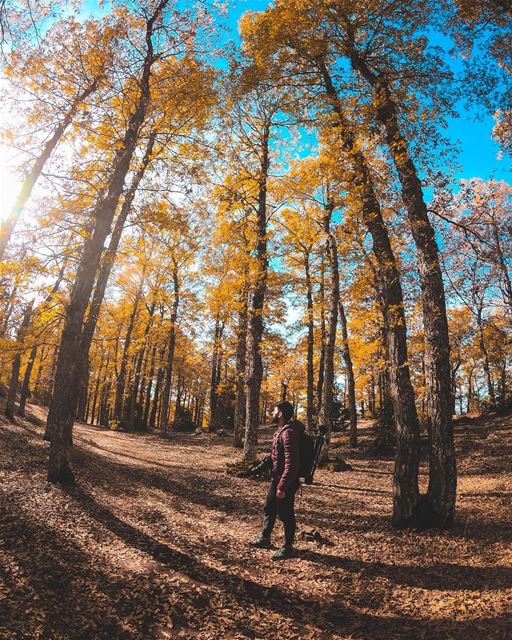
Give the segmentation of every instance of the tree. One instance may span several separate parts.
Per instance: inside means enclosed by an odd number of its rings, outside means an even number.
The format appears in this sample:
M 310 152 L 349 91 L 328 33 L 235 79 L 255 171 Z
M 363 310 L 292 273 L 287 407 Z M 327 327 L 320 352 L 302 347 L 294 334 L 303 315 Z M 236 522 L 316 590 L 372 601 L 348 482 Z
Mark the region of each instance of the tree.
M 121 20 L 110 18 L 98 22 L 90 20 L 82 24 L 72 18 L 58 22 L 49 30 L 41 44 L 32 48 L 25 47 L 12 52 L 6 71 L 10 84 L 17 88 L 16 107 L 18 112 L 20 99 L 37 98 L 29 100 L 30 110 L 23 115 L 28 122 L 37 124 L 36 134 L 23 137 L 22 145 L 29 148 L 35 144 L 41 147 L 34 160 L 31 152 L 20 190 L 10 213 L 0 226 L 0 260 L 2 260 L 15 227 L 34 188 L 58 145 L 62 143 L 66 133 L 72 126 L 78 130 L 84 126 L 87 110 L 97 91 L 104 95 L 113 61 L 118 57 L 118 29 L 122 28 Z M 8 143 L 15 143 L 13 131 L 9 128 L 4 134 Z
M 454 517 L 456 475 L 451 426 L 451 400 L 438 390 L 449 387 L 449 346 L 443 285 L 434 235 L 427 213 L 416 168 L 412 160 L 407 141 L 397 119 L 397 105 L 384 71 L 403 73 L 404 83 L 411 77 L 405 74 L 406 67 L 392 67 L 397 60 L 423 64 L 424 42 L 414 38 L 418 13 L 398 5 L 389 6 L 376 2 L 362 10 L 340 3 L 332 5 L 319 1 L 312 4 L 307 15 L 300 15 L 294 3 L 279 3 L 261 15 L 248 14 L 243 25 L 249 50 L 261 64 L 272 64 L 286 70 L 285 77 L 299 78 L 304 91 L 318 99 L 321 88 L 335 118 L 341 149 L 348 155 L 363 198 L 363 215 L 374 240 L 374 251 L 379 244 L 380 265 L 393 264 L 395 260 L 384 260 L 384 255 L 392 249 L 380 223 L 380 209 L 373 185 L 371 170 L 361 150 L 360 135 L 351 122 L 336 83 L 344 74 L 344 61 L 348 62 L 365 82 L 371 92 L 374 118 L 383 128 L 394 164 L 402 184 L 402 191 L 418 253 L 418 265 L 424 293 L 424 325 L 429 350 L 428 363 L 429 412 L 432 436 L 430 499 L 437 524 L 449 525 Z M 405 379 L 392 382 L 394 398 L 404 398 L 394 404 L 400 415 L 406 418 L 398 430 L 400 446 L 397 461 L 397 475 L 409 478 L 409 491 L 397 493 L 408 494 L 406 517 L 395 516 L 395 524 L 411 522 L 417 497 L 417 478 L 419 433 L 412 388 Z M 421 84 L 425 76 L 430 82 L 438 71 L 437 60 L 426 59 L 426 74 L 418 75 Z M 359 87 L 356 77 L 353 84 L 340 82 L 340 87 L 347 90 L 347 103 L 357 105 L 350 91 Z M 433 83 L 424 82 L 438 102 L 434 105 L 439 115 L 444 104 L 441 91 L 432 92 Z M 401 291 L 394 287 L 395 301 L 387 307 L 394 311 L 403 305 Z M 400 340 L 400 360 L 407 362 L 404 321 L 404 332 Z M 387 281 L 386 291 L 393 291 L 392 281 L 398 281 L 398 274 Z M 378 31 L 368 23 L 368 16 L 379 16 L 375 23 Z M 388 333 L 395 331 L 396 322 L 390 322 Z M 390 356 L 394 361 L 398 353 L 390 348 Z M 406 41 L 396 24 L 409 35 Z M 371 51 L 375 54 L 370 63 L 366 60 Z M 394 48 L 386 48 L 390 38 Z M 393 58 L 394 50 L 400 54 Z M 403 310 L 398 314 L 404 318 Z
M 314 424 L 315 409 L 314 364 L 314 296 L 312 269 L 315 265 L 317 256 L 313 254 L 319 238 L 320 228 L 314 218 L 314 213 L 311 206 L 307 207 L 307 203 L 299 203 L 298 209 L 284 209 L 281 213 L 281 223 L 285 231 L 282 243 L 283 258 L 292 270 L 300 272 L 295 277 L 298 284 L 305 290 L 306 302 L 307 347 L 306 370 L 307 382 L 306 405 L 306 425 L 308 430 L 312 431 Z M 296 186 L 291 185 L 291 199 L 298 196 Z
M 153 39 L 155 31 L 159 31 L 160 41 L 176 52 L 190 36 L 181 25 L 172 35 L 171 43 L 161 37 L 171 33 L 172 25 L 164 27 L 163 14 L 170 0 L 160 0 L 143 19 L 143 28 L 137 35 L 144 47 L 144 52 L 140 74 L 136 81 L 132 102 L 133 106 L 127 120 L 127 125 L 120 144 L 114 155 L 111 173 L 105 189 L 100 195 L 93 211 L 94 228 L 85 243 L 66 314 L 57 363 L 54 388 L 48 416 L 47 427 L 50 437 L 50 451 L 48 478 L 50 482 L 74 483 L 74 477 L 69 464 L 69 449 L 78 392 L 78 367 L 83 318 L 89 301 L 105 240 L 110 231 L 112 222 L 148 110 L 151 97 L 151 83 L 154 66 L 161 54 L 155 50 Z
M 226 122 L 230 151 L 228 158 L 234 167 L 223 186 L 224 198 L 233 210 L 243 210 L 251 219 L 255 235 L 254 254 L 250 267 L 251 275 L 249 299 L 248 342 L 246 370 L 246 422 L 244 442 L 244 459 L 255 459 L 257 452 L 260 390 L 263 371 L 261 344 L 264 328 L 264 310 L 268 271 L 267 221 L 269 216 L 268 183 L 272 159 L 271 144 L 273 132 L 279 120 L 282 97 L 269 83 L 259 83 L 253 69 L 242 70 L 239 75 L 233 72 L 239 87 L 233 94 L 230 113 Z

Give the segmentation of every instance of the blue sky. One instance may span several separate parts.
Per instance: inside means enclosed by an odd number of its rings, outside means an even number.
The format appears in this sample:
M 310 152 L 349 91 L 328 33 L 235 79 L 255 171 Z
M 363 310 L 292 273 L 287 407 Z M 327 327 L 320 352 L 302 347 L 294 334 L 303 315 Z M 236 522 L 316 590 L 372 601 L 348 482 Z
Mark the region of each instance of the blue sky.
M 490 114 L 478 112 L 474 106 L 469 110 L 461 104 L 459 110 L 459 117 L 448 119 L 448 128 L 444 133 L 458 150 L 458 162 L 461 168 L 454 176 L 458 179 L 468 179 L 476 177 L 486 180 L 492 178 L 512 183 L 511 158 L 507 156 L 499 159 L 499 146 L 490 138 L 495 119 Z M 269 0 L 235 0 L 230 3 L 226 20 L 228 31 L 227 37 L 238 41 L 238 20 L 243 13 L 248 10 L 256 11 L 265 9 L 269 4 Z M 10 172 L 10 161 L 6 150 L 0 146 L 0 188 L 3 194 L 3 208 L 7 211 L 17 191 L 17 187 Z M 84 0 L 80 13 L 84 17 L 99 16 L 109 11 L 111 6 L 109 1 L 101 3 L 97 0 Z M 438 33 L 429 33 L 433 43 L 449 49 L 452 43 L 447 37 Z M 451 58 L 450 63 L 456 72 L 461 68 L 461 59 Z M 191 0 L 178 0 L 184 6 L 192 6 Z M 426 190 L 427 200 L 430 196 L 430 190 Z

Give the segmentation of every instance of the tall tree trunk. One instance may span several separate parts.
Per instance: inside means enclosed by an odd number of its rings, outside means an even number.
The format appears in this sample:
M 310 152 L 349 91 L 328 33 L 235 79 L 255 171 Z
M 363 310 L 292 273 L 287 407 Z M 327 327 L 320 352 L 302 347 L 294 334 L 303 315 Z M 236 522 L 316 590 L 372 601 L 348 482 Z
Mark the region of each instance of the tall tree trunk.
M 35 343 L 31 350 L 25 371 L 22 386 L 20 392 L 19 404 L 17 412 L 17 416 L 23 417 L 25 416 L 26 408 L 26 403 L 30 394 L 30 384 L 34 363 L 37 355 L 38 345 Z
M 474 366 L 469 369 L 468 377 L 468 381 L 467 386 L 468 386 L 467 399 L 467 413 L 470 413 L 472 407 L 473 393 L 473 380 Z
M 355 386 L 355 381 L 348 337 L 347 323 L 344 306 L 341 300 L 339 302 L 339 314 L 342 336 L 342 356 L 344 361 L 347 386 L 347 397 L 349 409 L 350 420 L 349 443 L 351 447 L 357 447 L 357 412 Z
M 98 424 L 102 426 L 108 426 L 110 419 L 109 398 L 112 387 L 111 380 L 107 380 L 102 390 L 101 396 L 101 400 L 99 409 Z
M 439 259 L 439 253 L 434 231 L 429 219 L 421 184 L 416 168 L 410 154 L 409 146 L 400 128 L 397 107 L 390 90 L 387 77 L 373 72 L 362 57 L 352 47 L 350 54 L 352 65 L 373 88 L 377 117 L 385 129 L 387 142 L 401 183 L 403 200 L 407 210 L 412 235 L 417 251 L 417 261 L 422 294 L 425 347 L 427 414 L 429 431 L 430 459 L 428 498 L 433 510 L 432 524 L 436 526 L 450 526 L 453 522 L 455 510 L 457 475 L 452 423 L 452 405 L 450 379 L 450 349 L 444 287 Z
M 389 362 L 390 382 L 397 438 L 397 450 L 393 480 L 393 525 L 397 527 L 413 526 L 419 493 L 418 484 L 419 452 L 419 426 L 408 362 L 406 326 L 403 297 L 399 272 L 379 203 L 372 182 L 371 172 L 345 114 L 325 62 L 320 61 L 319 66 L 326 92 L 336 117 L 343 151 L 347 154 L 352 172 L 351 178 L 355 193 L 361 201 L 361 212 L 373 242 L 373 252 L 377 260 L 383 308 L 386 319 L 386 339 Z
M 40 154 L 36 159 L 31 169 L 24 179 L 20 191 L 12 208 L 6 220 L 0 226 L 0 261 L 3 259 L 5 251 L 15 227 L 31 194 L 32 190 L 40 176 L 45 164 L 58 144 L 66 130 L 71 123 L 76 113 L 78 108 L 98 87 L 98 82 L 95 78 L 73 101 L 69 110 L 54 131 L 52 136 L 46 143 Z
M 334 208 L 333 202 L 329 202 L 326 206 L 323 221 L 324 232 L 328 238 L 326 244 L 330 274 L 330 284 L 329 307 L 327 326 L 327 336 L 325 350 L 324 371 L 321 401 L 318 419 L 320 424 L 326 426 L 328 430 L 325 445 L 322 451 L 322 460 L 328 459 L 330 436 L 334 420 L 334 398 L 333 394 L 334 382 L 334 361 L 338 315 L 339 293 L 339 280 L 338 257 L 336 241 L 330 227 L 331 219 Z
M 476 317 L 476 322 L 478 330 L 479 342 L 479 346 L 483 360 L 483 368 L 485 376 L 489 398 L 492 406 L 494 409 L 496 406 L 496 396 L 491 373 L 489 356 L 485 341 L 481 306 L 478 307 Z
M 104 363 L 102 358 L 98 371 L 95 384 L 94 391 L 89 414 L 85 416 L 86 422 L 88 421 L 92 424 L 94 424 L 94 418 L 96 411 L 97 402 L 99 394 L 100 385 L 102 376 Z M 107 357 L 107 361 L 105 364 L 105 371 L 108 371 L 108 355 Z
M 320 332 L 321 336 L 320 355 L 318 373 L 317 391 L 316 398 L 317 402 L 316 411 L 317 417 L 320 410 L 324 377 L 324 365 L 325 359 L 326 337 L 325 314 L 325 263 L 324 256 L 322 253 L 320 276 L 321 274 L 319 291 L 320 297 Z
M 180 299 L 180 292 L 178 272 L 178 264 L 173 257 L 173 277 L 174 297 L 171 314 L 168 343 L 167 360 L 165 374 L 165 379 L 162 397 L 160 420 L 160 428 L 163 433 L 166 433 L 168 428 L 169 414 L 170 395 L 173 371 L 173 365 L 175 348 L 176 334 L 176 324 L 178 315 L 178 311 Z
M 34 384 L 34 394 L 39 401 L 41 397 L 41 382 L 44 365 L 48 353 L 49 347 L 43 345 L 43 346 L 39 355 L 39 363 Z
M 152 324 L 154 311 L 157 303 L 153 301 L 148 311 L 148 319 L 144 331 L 143 342 L 135 358 L 134 374 L 132 387 L 128 402 L 126 404 L 125 411 L 125 415 L 123 420 L 128 430 L 131 431 L 135 428 L 135 418 L 137 403 L 137 397 L 139 392 L 139 388 L 141 380 L 141 374 L 143 362 L 147 344 L 148 337 Z
M 233 445 L 238 448 L 243 448 L 244 432 L 246 413 L 245 377 L 246 373 L 247 336 L 248 318 L 248 276 L 247 269 L 244 269 L 244 278 L 239 298 L 239 304 L 236 353 L 236 391 Z
M 116 391 L 114 407 L 114 418 L 121 428 L 126 429 L 127 425 L 123 423 L 124 412 L 123 414 L 125 392 L 126 374 L 128 362 L 128 355 L 132 340 L 132 335 L 138 313 L 139 304 L 142 297 L 145 278 L 145 272 L 146 268 L 144 267 L 138 289 L 136 293 L 132 310 L 130 317 L 124 342 L 123 350 L 119 372 L 116 385 Z
M 306 283 L 307 307 L 307 387 L 306 410 L 306 424 L 308 432 L 312 433 L 314 420 L 314 366 L 313 362 L 314 344 L 314 324 L 313 301 L 313 294 L 310 269 L 309 255 L 305 255 L 304 264 Z
M 223 323 L 217 315 L 215 324 L 214 339 L 211 370 L 210 391 L 210 414 L 209 431 L 215 431 L 219 425 L 219 399 L 218 386 L 220 379 L 220 362 L 221 344 L 224 327 L 224 321 Z
M 72 485 L 74 479 L 69 460 L 69 451 L 72 441 L 72 431 L 78 393 L 78 382 L 83 319 L 89 302 L 104 244 L 111 229 L 112 222 L 123 188 L 145 118 L 150 98 L 150 80 L 152 66 L 157 58 L 154 54 L 152 40 L 156 22 L 168 0 L 160 0 L 152 16 L 146 23 L 146 42 L 147 50 L 140 82 L 140 94 L 135 110 L 129 118 L 123 142 L 115 155 L 112 173 L 105 191 L 100 197 L 91 217 L 96 222 L 91 236 L 85 243 L 75 281 L 65 315 L 65 322 L 61 339 L 53 392 L 47 422 L 47 427 L 50 438 L 50 450 L 48 470 L 48 481 Z
M 147 382 L 142 422 L 144 430 L 148 431 L 149 424 L 148 423 L 151 400 L 151 394 L 152 388 L 155 369 L 155 365 L 157 349 L 157 345 L 156 342 L 153 346 L 151 353 L 151 358 Z
M 261 343 L 264 329 L 263 314 L 267 282 L 268 259 L 267 254 L 267 183 L 270 164 L 269 149 L 270 123 L 266 121 L 262 137 L 261 158 L 258 198 L 256 232 L 256 251 L 257 271 L 252 290 L 249 329 L 248 370 L 247 380 L 246 412 L 246 424 L 243 455 L 246 460 L 256 459 L 258 439 L 260 391 L 263 371 L 263 366 L 261 354 Z
M 157 376 L 155 387 L 155 391 L 149 419 L 149 423 L 148 427 L 149 431 L 154 431 L 156 424 L 157 411 L 159 403 L 160 394 L 164 373 L 164 368 L 162 365 L 158 367 Z M 162 350 L 160 353 L 160 362 L 162 362 L 164 356 L 164 352 Z
M 10 419 L 14 419 L 14 414 L 16 395 L 18 388 L 22 353 L 25 339 L 32 315 L 32 304 L 29 304 L 25 309 L 22 321 L 17 332 L 16 343 L 16 352 L 12 362 L 10 382 L 5 407 L 5 415 Z
M 138 188 L 146 170 L 152 158 L 156 134 L 153 130 L 149 137 L 144 156 L 132 181 L 130 187 L 124 196 L 121 209 L 115 221 L 108 248 L 105 253 L 102 260 L 87 318 L 84 324 L 81 342 L 80 367 L 78 384 L 79 388 L 79 395 L 77 413 L 77 418 L 82 420 L 87 397 L 88 380 L 90 369 L 89 354 L 94 334 L 108 283 L 120 242 L 122 234 Z

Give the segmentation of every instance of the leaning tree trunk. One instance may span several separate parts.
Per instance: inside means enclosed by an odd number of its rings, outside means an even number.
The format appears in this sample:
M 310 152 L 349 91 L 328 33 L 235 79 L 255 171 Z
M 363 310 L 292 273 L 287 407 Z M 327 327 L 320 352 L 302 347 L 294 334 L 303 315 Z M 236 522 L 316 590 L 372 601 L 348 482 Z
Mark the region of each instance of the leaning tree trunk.
M 178 268 L 178 264 L 173 257 L 173 276 L 174 298 L 171 313 L 167 357 L 164 385 L 162 395 L 160 419 L 160 428 L 162 433 L 166 433 L 168 429 L 169 415 L 169 408 L 173 370 L 176 335 L 176 324 L 178 316 L 178 311 L 180 300 L 180 292 Z
M 452 407 L 450 377 L 450 349 L 444 287 L 439 259 L 439 253 L 434 231 L 429 219 L 421 184 L 416 168 L 410 154 L 409 145 L 400 128 L 397 108 L 386 77 L 382 74 L 375 74 L 353 47 L 350 52 L 351 65 L 373 88 L 377 118 L 385 128 L 386 138 L 402 187 L 402 197 L 407 210 L 412 235 L 417 251 L 417 261 L 422 294 L 425 347 L 427 414 L 429 431 L 430 461 L 428 498 L 433 511 L 432 524 L 436 526 L 451 526 L 455 512 L 457 476 L 452 423 Z
M 342 356 L 344 361 L 347 384 L 347 391 L 349 411 L 350 420 L 349 443 L 351 447 L 357 447 L 357 412 L 355 386 L 355 380 L 348 337 L 347 323 L 344 306 L 341 300 L 339 302 L 339 313 L 342 336 Z
M 309 255 L 305 255 L 304 263 L 306 282 L 307 308 L 307 388 L 306 411 L 306 424 L 308 432 L 312 433 L 313 427 L 315 410 L 314 407 L 314 365 L 313 361 L 314 345 L 314 324 L 313 301 L 313 295 L 310 268 Z
M 135 195 L 146 170 L 152 158 L 156 134 L 153 130 L 149 137 L 144 156 L 127 192 L 124 197 L 121 209 L 115 221 L 114 227 L 110 238 L 109 245 L 102 260 L 87 318 L 84 324 L 81 343 L 79 382 L 79 395 L 77 411 L 77 418 L 83 421 L 87 396 L 88 382 L 90 370 L 89 354 L 94 334 L 108 283 L 120 242 L 123 230 L 130 212 Z
M 146 23 L 146 38 L 147 50 L 140 82 L 140 94 L 135 110 L 130 116 L 122 145 L 116 152 L 113 164 L 113 171 L 105 191 L 101 196 L 91 216 L 96 221 L 91 235 L 85 243 L 69 302 L 66 308 L 64 327 L 61 338 L 53 392 L 47 422 L 47 428 L 50 439 L 50 452 L 48 470 L 48 481 L 69 484 L 75 482 L 69 459 L 69 450 L 72 443 L 72 431 L 78 393 L 78 381 L 83 320 L 90 298 L 105 241 L 111 229 L 112 222 L 123 188 L 146 115 L 150 98 L 150 80 L 152 66 L 157 58 L 154 54 L 152 40 L 155 24 L 168 0 L 161 0 L 157 6 L 153 15 Z
M 263 372 L 263 367 L 261 353 L 261 344 L 264 328 L 263 313 L 267 282 L 268 259 L 267 254 L 267 183 L 270 164 L 269 151 L 269 142 L 270 128 L 267 122 L 263 134 L 262 148 L 261 169 L 259 184 L 256 231 L 256 256 L 257 270 L 252 289 L 249 334 L 248 365 L 246 407 L 246 424 L 243 455 L 246 460 L 256 459 L 258 439 L 260 390 Z
M 41 174 L 46 163 L 68 127 L 71 123 L 76 113 L 78 108 L 98 87 L 98 82 L 96 78 L 92 83 L 85 88 L 74 100 L 71 105 L 69 110 L 56 128 L 52 136 L 45 145 L 41 153 L 36 159 L 30 171 L 23 181 L 20 191 L 10 213 L 7 218 L 0 226 L 0 260 L 2 260 L 15 226 L 19 219 L 35 185 Z
M 333 394 L 334 380 L 334 361 L 338 315 L 339 293 L 339 280 L 338 257 L 336 241 L 330 229 L 331 218 L 334 208 L 333 202 L 329 202 L 325 209 L 323 224 L 327 240 L 326 244 L 331 280 L 326 340 L 324 362 L 324 373 L 320 408 L 318 418 L 319 424 L 327 427 L 326 441 L 321 456 L 322 461 L 328 458 L 330 438 L 330 433 L 333 427 L 334 417 L 334 398 Z
M 320 61 L 319 70 L 323 78 L 325 89 L 333 110 L 336 115 L 342 149 L 348 158 L 354 192 L 360 201 L 362 217 L 373 240 L 373 252 L 377 260 L 384 311 L 387 319 L 386 326 L 387 351 L 389 359 L 390 382 L 397 438 L 397 450 L 393 480 L 393 525 L 397 527 L 413 526 L 419 493 L 418 486 L 419 451 L 419 426 L 408 362 L 406 327 L 403 296 L 399 272 L 391 245 L 387 228 L 384 222 L 379 202 L 373 186 L 371 172 L 365 158 L 356 141 L 356 137 L 344 111 L 325 63 Z
M 10 381 L 5 408 L 5 415 L 10 419 L 14 419 L 14 414 L 16 395 L 18 388 L 22 352 L 26 335 L 30 322 L 32 314 L 32 304 L 28 304 L 24 312 L 23 318 L 18 330 L 16 340 L 16 353 L 13 360 L 12 365 Z

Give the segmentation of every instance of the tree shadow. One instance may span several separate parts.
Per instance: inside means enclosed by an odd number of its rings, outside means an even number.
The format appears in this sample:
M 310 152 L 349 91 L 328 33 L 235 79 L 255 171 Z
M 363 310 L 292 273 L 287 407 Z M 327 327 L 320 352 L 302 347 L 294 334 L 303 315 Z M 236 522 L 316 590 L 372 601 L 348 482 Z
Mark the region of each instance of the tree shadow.
M 34 593 L 40 590 L 44 605 L 38 604 L 44 614 L 48 631 L 46 638 L 63 637 L 72 640 L 121 640 L 160 638 L 153 625 L 163 617 L 172 595 L 154 575 L 174 576 L 178 572 L 202 585 L 206 591 L 194 597 L 194 588 L 189 597 L 193 611 L 180 612 L 178 605 L 169 608 L 171 617 L 182 615 L 184 626 L 197 619 L 208 605 L 207 591 L 213 586 L 215 593 L 222 592 L 221 600 L 231 602 L 248 611 L 256 606 L 260 620 L 270 610 L 293 622 L 306 620 L 326 634 L 341 633 L 365 640 L 399 639 L 408 640 L 412 637 L 461 638 L 506 638 L 506 616 L 479 619 L 476 633 L 474 621 L 416 619 L 406 615 L 380 617 L 351 607 L 338 596 L 317 598 L 303 595 L 290 572 L 289 589 L 265 585 L 236 573 L 242 567 L 243 559 L 230 572 L 208 565 L 200 556 L 206 550 L 198 548 L 197 555 L 184 553 L 124 521 L 79 486 L 66 491 L 84 512 L 130 547 L 146 554 L 158 564 L 155 575 L 144 574 L 113 579 L 90 561 L 80 549 L 73 549 L 65 535 L 46 531 L 34 523 L 22 521 L 20 527 L 29 533 L 24 537 L 11 530 L 7 532 L 13 554 L 21 555 L 19 563 L 29 575 L 34 564 L 42 567 L 30 584 Z M 448 578 L 438 577 L 443 571 L 452 571 L 452 565 L 434 564 L 425 579 L 421 574 L 424 568 L 362 562 L 306 550 L 304 559 L 330 569 L 340 569 L 360 578 L 370 577 L 362 585 L 379 598 L 383 597 L 382 587 L 374 577 L 384 577 L 398 584 L 429 589 L 459 589 L 459 579 L 472 581 L 471 588 L 498 588 L 490 585 L 510 585 L 510 570 L 498 566 L 496 574 L 485 568 L 480 582 L 475 568 L 459 567 Z M 117 495 L 124 495 L 122 487 L 132 481 L 144 488 L 155 485 L 183 500 L 190 500 L 191 485 L 197 481 L 201 485 L 193 490 L 193 502 L 231 513 L 240 505 L 232 479 L 215 477 L 216 488 L 232 495 L 205 496 L 212 479 L 179 472 L 180 481 L 169 484 L 165 475 L 155 470 L 146 471 L 108 460 L 97 453 L 78 449 L 75 454 L 78 463 L 88 469 L 94 464 L 95 479 L 120 485 Z M 381 514 L 358 519 L 351 513 L 350 531 L 391 530 L 388 519 Z M 40 457 L 44 454 L 45 443 L 36 444 L 28 434 L 17 446 Z M 244 500 L 241 511 L 245 515 L 261 508 L 259 500 Z M 318 512 L 315 517 L 332 528 L 332 514 Z M 76 577 L 68 583 L 63 578 L 71 566 Z M 60 568 L 56 578 L 48 577 L 55 562 Z M 61 612 L 69 610 L 77 619 L 72 623 Z M 146 607 L 148 618 L 138 618 L 141 607 Z M 219 509 L 219 503 L 230 497 L 233 502 Z M 13 636 L 32 640 L 34 635 Z M 70 594 L 62 599 L 62 587 Z M 371 602 L 365 598 L 365 606 L 371 609 Z M 240 628 L 239 618 L 231 628 Z M 251 632 L 252 624 L 248 623 L 247 633 Z M 27 609 L 34 605 L 29 599 Z M 34 547 L 39 552 L 30 555 Z M 113 608 L 108 610 L 106 599 Z M 92 585 L 87 581 L 92 575 Z
M 1 530 L 3 539 L 2 549 L 10 561 L 2 569 L 6 591 L 3 601 L 3 613 L 0 625 L 0 637 L 21 640 L 32 640 L 36 638 L 80 640 L 133 640 L 157 638 L 156 627 L 164 616 L 169 616 L 177 626 L 186 624 L 185 612 L 179 606 L 171 607 L 172 585 L 167 588 L 156 584 L 147 575 L 107 572 L 97 560 L 87 554 L 73 542 L 71 536 L 56 531 L 24 516 L 22 510 L 11 505 L 3 505 Z M 8 570 L 14 566 L 14 572 Z
M 296 592 L 273 586 L 263 585 L 254 580 L 206 564 L 196 557 L 186 554 L 159 541 L 117 517 L 109 510 L 96 502 L 93 497 L 85 493 L 77 486 L 67 491 L 83 507 L 86 512 L 130 546 L 150 555 L 153 559 L 172 571 L 179 571 L 203 586 L 220 588 L 232 597 L 242 606 L 257 605 L 271 610 L 293 621 L 302 619 L 307 610 L 308 622 L 326 633 L 343 630 L 347 632 L 358 631 L 365 640 L 380 640 L 384 637 L 394 638 L 407 637 L 400 635 L 404 630 L 411 632 L 431 632 L 438 628 L 440 633 L 443 627 L 453 633 L 456 638 L 467 637 L 467 632 L 472 623 L 445 621 L 418 620 L 407 616 L 392 618 L 383 618 L 354 610 L 344 605 L 339 598 L 332 599 L 311 597 L 298 599 Z M 491 618 L 479 622 L 492 629 L 496 621 Z M 507 585 L 509 578 L 508 572 L 505 576 Z M 388 570 L 392 572 L 392 565 L 387 565 Z M 403 574 L 398 575 L 404 580 Z
M 366 562 L 343 557 L 324 554 L 311 550 L 306 550 L 301 553 L 302 557 L 310 561 L 346 571 L 363 575 L 367 578 L 383 577 L 396 584 L 429 590 L 462 591 L 468 590 L 477 591 L 490 591 L 500 589 L 507 589 L 512 587 L 512 568 L 504 566 L 482 567 L 437 562 L 419 565 L 398 565 L 379 562 Z
M 390 497 L 392 494 L 391 489 L 388 491 L 380 489 L 376 489 L 364 487 L 360 488 L 343 485 L 335 484 L 330 484 L 322 482 L 317 484 L 318 486 L 335 489 L 351 493 L 366 494 L 364 493 L 379 495 L 384 495 Z

